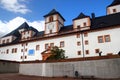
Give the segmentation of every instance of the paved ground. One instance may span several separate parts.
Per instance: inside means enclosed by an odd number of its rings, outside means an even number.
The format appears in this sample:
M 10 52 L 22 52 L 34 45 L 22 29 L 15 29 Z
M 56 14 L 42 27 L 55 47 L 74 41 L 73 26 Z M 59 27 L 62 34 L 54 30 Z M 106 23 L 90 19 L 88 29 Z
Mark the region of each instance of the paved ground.
M 68 78 L 51 78 L 39 77 L 31 76 L 27 76 L 16 74 L 0 74 L 0 80 L 120 80 L 120 79 L 82 79 Z

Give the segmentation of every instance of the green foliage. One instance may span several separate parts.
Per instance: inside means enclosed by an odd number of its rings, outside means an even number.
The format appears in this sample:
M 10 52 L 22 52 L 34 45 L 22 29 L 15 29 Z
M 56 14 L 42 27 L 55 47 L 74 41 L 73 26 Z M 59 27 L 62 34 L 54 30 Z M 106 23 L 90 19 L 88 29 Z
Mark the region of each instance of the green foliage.
M 52 55 L 46 59 L 49 60 L 56 60 L 68 58 L 64 56 L 66 55 L 64 53 L 66 52 L 62 49 L 60 49 L 56 46 L 51 49 L 51 53 Z

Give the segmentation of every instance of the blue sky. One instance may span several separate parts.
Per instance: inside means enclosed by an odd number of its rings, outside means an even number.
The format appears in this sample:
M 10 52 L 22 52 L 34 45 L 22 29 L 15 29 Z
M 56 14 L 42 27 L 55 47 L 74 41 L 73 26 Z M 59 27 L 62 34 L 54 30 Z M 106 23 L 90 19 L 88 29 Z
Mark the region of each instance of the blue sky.
M 111 4 L 113 0 L 0 0 L 0 31 L 3 33 L 5 33 L 7 27 L 8 32 L 14 29 L 19 25 L 23 23 L 22 22 L 26 21 L 27 22 L 31 25 L 38 29 L 39 29 L 43 30 L 44 22 L 44 17 L 42 17 L 53 9 L 55 9 L 60 12 L 62 16 L 66 19 L 65 25 L 69 25 L 72 24 L 72 19 L 73 19 L 79 15 L 82 12 L 87 15 L 91 16 L 91 12 L 92 13 L 94 12 L 96 16 L 101 16 L 106 15 L 106 7 L 110 4 Z M 42 28 L 37 28 L 40 26 Z M 4 31 L 1 31 L 2 30 Z

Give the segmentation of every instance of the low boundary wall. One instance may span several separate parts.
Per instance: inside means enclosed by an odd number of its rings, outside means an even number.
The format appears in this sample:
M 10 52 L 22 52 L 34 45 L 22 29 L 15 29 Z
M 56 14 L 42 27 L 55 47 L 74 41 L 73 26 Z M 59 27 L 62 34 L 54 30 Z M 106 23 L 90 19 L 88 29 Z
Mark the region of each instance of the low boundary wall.
M 14 61 L 10 61 L 0 60 L 0 73 L 19 73 L 19 63 Z
M 94 58 L 90 57 L 92 58 L 88 58 L 81 60 L 83 59 L 75 59 L 77 60 L 73 59 L 66 60 L 54 61 L 40 61 L 24 62 L 20 63 L 19 73 L 25 75 L 33 75 L 38 76 L 55 77 L 62 77 L 64 76 L 75 77 L 75 71 L 78 71 L 79 75 L 82 76 L 94 76 L 98 78 L 120 78 L 120 57 L 115 57 L 115 56 L 107 58 L 106 59 L 104 55 L 103 57 Z

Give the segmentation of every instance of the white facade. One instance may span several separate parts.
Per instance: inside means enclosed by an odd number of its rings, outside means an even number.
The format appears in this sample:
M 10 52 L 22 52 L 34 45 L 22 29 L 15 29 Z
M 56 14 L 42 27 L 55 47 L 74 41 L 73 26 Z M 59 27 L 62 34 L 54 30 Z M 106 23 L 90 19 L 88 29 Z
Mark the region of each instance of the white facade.
M 14 39 L 15 41 L 16 37 L 11 35 L 12 36 L 8 36 L 0 39 L 0 44 L 11 43 Z
M 26 40 L 31 38 L 35 33 L 34 31 L 30 30 L 26 31 L 24 31 L 20 34 L 22 35 L 21 38 L 22 40 Z
M 117 6 L 112 6 L 107 8 L 107 14 L 109 15 L 110 14 L 114 14 L 120 12 L 120 5 L 115 5 Z
M 120 37 L 118 37 L 120 33 L 120 22 L 119 24 L 120 19 L 120 15 L 118 14 L 116 14 L 110 11 L 111 10 L 114 8 L 116 8 L 117 12 L 120 12 L 120 5 L 116 5 L 118 6 L 114 6 L 108 7 L 110 13 L 107 14 L 114 14 L 114 16 L 110 15 L 107 15 L 105 16 L 92 19 L 88 16 L 87 17 L 83 14 L 73 20 L 73 25 L 69 26 L 64 26 L 64 19 L 58 12 L 52 11 L 52 14 L 46 16 L 45 19 L 45 30 L 42 34 L 42 36 L 35 36 L 35 31 L 24 29 L 24 26 L 21 27 L 23 28 L 17 31 L 20 32 L 21 36 L 19 36 L 21 40 L 20 40 L 16 43 L 7 44 L 6 40 L 9 39 L 9 42 L 14 42 L 14 40 L 18 37 L 13 36 L 13 35 L 1 38 L 0 41 L 0 59 L 4 60 L 19 61 L 25 61 L 38 60 L 42 60 L 42 55 L 40 54 L 46 50 L 45 47 L 47 43 L 47 46 L 51 46 L 51 44 L 59 47 L 65 50 L 65 56 L 68 56 L 68 58 L 77 58 L 84 57 L 99 56 L 101 52 L 101 55 L 106 55 L 110 54 L 111 55 L 118 54 L 119 50 L 120 52 L 120 46 L 119 48 L 120 42 Z M 61 47 L 60 44 L 62 41 L 63 46 Z M 2 46 L 3 41 L 4 40 L 5 45 L 3 44 Z M 81 28 L 79 29 L 78 30 L 78 25 Z M 64 28 L 63 32 L 62 30 L 61 32 L 62 28 Z M 66 28 L 66 27 L 70 27 L 71 28 Z M 64 30 L 66 29 L 68 29 L 68 30 Z M 45 36 L 48 35 L 50 36 Z M 104 21 L 105 19 L 105 23 Z M 112 23 L 113 21 L 113 25 Z
M 119 44 L 120 46 L 119 40 L 120 42 L 120 38 L 117 37 L 116 34 L 120 34 L 120 25 L 119 28 L 115 28 L 111 30 L 112 29 L 98 31 L 88 32 L 88 36 L 86 37 L 85 38 L 83 33 L 81 34 L 80 32 L 80 38 L 78 38 L 75 36 L 79 33 L 71 35 L 67 35 L 63 37 L 50 38 L 50 39 L 34 41 L 32 42 L 27 42 L 23 44 L 22 43 L 20 44 L 13 45 L 2 47 L 0 47 L 0 59 L 7 60 L 17 61 L 21 61 L 25 60 L 23 61 L 36 60 L 42 60 L 42 56 L 41 54 L 45 49 L 45 45 L 47 42 L 50 46 L 50 43 L 54 43 L 54 45 L 59 47 L 60 46 L 60 42 L 63 41 L 65 42 L 63 43 L 65 43 L 63 48 L 61 48 L 65 50 L 65 55 L 69 57 L 67 58 L 73 58 L 86 57 L 95 56 L 99 56 L 99 54 L 97 53 L 95 53 L 95 49 L 100 49 L 101 52 L 102 50 L 102 55 L 106 55 L 110 53 L 113 54 L 117 54 L 120 49 Z M 111 42 L 110 40 L 110 42 L 98 43 L 98 36 L 103 36 L 105 35 L 110 35 Z M 35 50 L 35 53 L 33 55 L 29 55 L 29 50 L 32 50 L 30 49 Z M 12 49 L 15 48 L 17 48 L 17 53 L 12 53 Z M 40 45 L 40 49 L 38 50 L 36 50 L 36 45 Z M 85 45 L 85 41 L 88 40 L 88 45 Z M 77 44 L 77 42 L 80 42 L 81 44 L 79 47 Z M 7 55 L 6 50 L 9 49 L 9 53 Z M 89 54 L 86 54 L 86 50 L 89 50 Z M 78 51 L 81 51 L 81 54 L 79 55 L 78 56 Z M 21 56 L 24 57 L 26 56 L 26 59 L 21 58 Z M 83 44 L 82 42 L 82 36 L 83 37 Z M 83 50 L 83 45 L 84 43 L 84 48 Z M 21 51 L 23 48 L 23 52 Z M 84 52 L 82 51 L 84 50 Z

